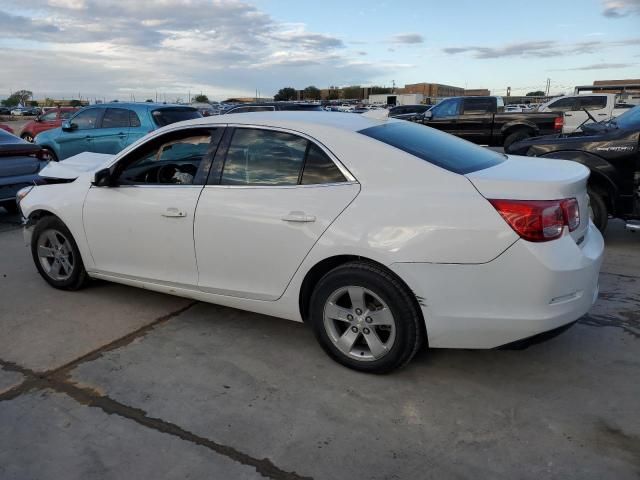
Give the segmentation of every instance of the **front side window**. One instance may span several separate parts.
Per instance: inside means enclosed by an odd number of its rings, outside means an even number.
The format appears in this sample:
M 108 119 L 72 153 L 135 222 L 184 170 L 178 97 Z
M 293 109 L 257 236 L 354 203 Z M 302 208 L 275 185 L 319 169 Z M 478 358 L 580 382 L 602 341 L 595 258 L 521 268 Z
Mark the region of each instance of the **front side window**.
M 202 131 L 173 132 L 163 136 L 136 150 L 120 171 L 119 177 L 119 184 L 168 184 L 189 185 L 194 184 L 194 180 L 202 162 L 210 150 L 212 135 L 211 131 L 201 130 Z
M 575 109 L 575 101 L 573 97 L 569 98 L 564 98 L 556 101 L 548 105 L 549 110 L 553 112 L 562 112 L 571 111 Z
M 79 112 L 72 120 L 72 124 L 76 126 L 78 130 L 92 129 L 96 128 L 97 121 L 99 110 L 100 109 L 94 108 Z
M 102 120 L 102 128 L 129 128 L 129 110 L 120 108 L 107 108 Z
M 40 117 L 41 121 L 52 121 L 56 120 L 57 112 L 55 111 L 51 111 L 53 112 L 49 112 L 44 115 Z
M 70 117 L 76 112 L 67 110 L 68 111 L 63 111 L 59 112 L 59 118 L 65 120 L 70 118 Z
M 432 115 L 434 118 L 438 117 L 442 117 L 453 116 L 458 115 L 459 109 L 459 101 L 452 99 L 450 100 L 445 100 L 440 103 L 431 109 Z

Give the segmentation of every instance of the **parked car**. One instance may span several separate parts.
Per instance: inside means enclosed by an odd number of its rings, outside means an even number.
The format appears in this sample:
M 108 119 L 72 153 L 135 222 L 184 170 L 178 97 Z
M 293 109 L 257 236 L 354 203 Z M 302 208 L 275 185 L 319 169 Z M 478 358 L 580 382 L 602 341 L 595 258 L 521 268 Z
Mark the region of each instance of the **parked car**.
M 392 107 L 389 111 L 389 117 L 406 120 L 414 119 L 417 115 L 422 114 L 430 109 L 433 106 L 429 105 L 418 104 L 416 105 L 406 105 L 396 106 Z
M 199 111 L 202 116 L 210 116 L 219 114 L 219 106 L 216 110 L 211 104 L 205 103 L 193 103 L 189 106 L 191 106 L 195 108 Z
M 319 104 L 292 102 L 265 102 L 263 103 L 254 103 L 238 105 L 223 112 L 224 114 L 256 112 L 275 111 L 322 111 L 322 106 Z
M 60 127 L 63 121 L 68 119 L 79 109 L 72 107 L 61 107 L 49 109 L 42 115 L 37 116 L 34 120 L 28 122 L 23 128 L 20 137 L 26 141 L 33 142 L 35 137 L 40 133 L 51 129 Z
M 41 175 L 64 183 L 36 187 L 18 194 L 33 258 L 40 275 L 55 288 L 77 290 L 90 278 L 104 279 L 279 317 L 308 322 L 327 353 L 345 366 L 368 372 L 385 372 L 406 364 L 428 339 L 429 347 L 493 348 L 544 332 L 558 333 L 587 312 L 596 298 L 604 244 L 600 232 L 588 221 L 587 168 L 574 162 L 525 158 L 510 158 L 430 128 L 396 119 L 374 120 L 361 115 L 338 115 L 328 112 L 258 112 L 254 114 L 207 117 L 160 129 L 117 156 L 85 153 L 58 163 L 52 161 Z M 130 188 L 160 185 L 164 188 Z
M 13 129 L 9 126 L 5 124 L 0 124 L 0 129 L 1 129 L 5 131 L 13 134 L 14 133 Z
M 11 113 L 11 108 L 0 106 L 0 115 L 10 115 Z
M 499 146 L 507 147 L 516 141 L 535 136 L 561 132 L 563 119 L 562 113 L 542 113 L 535 112 L 527 113 L 505 113 L 503 98 L 493 96 L 482 96 L 470 97 L 452 97 L 442 101 L 429 110 L 416 116 L 415 121 L 460 137 L 480 145 Z
M 11 213 L 17 212 L 16 195 L 19 190 L 29 185 L 40 182 L 39 172 L 46 162 L 39 157 L 40 147 L 29 143 L 0 128 L 0 206 L 4 208 Z
M 201 114 L 193 107 L 144 102 L 146 103 L 112 103 L 93 105 L 82 109 L 63 122 L 61 127 L 45 131 L 37 135 L 34 141 L 43 148 L 44 154 L 52 160 L 61 160 L 84 151 L 109 154 L 115 154 L 151 131 L 169 124 L 185 120 L 200 118 Z
M 531 138 L 511 145 L 508 152 L 546 158 L 556 158 L 572 160 L 588 167 L 591 173 L 588 184 L 592 220 L 601 231 L 605 231 L 609 216 L 625 219 L 628 229 L 640 231 L 640 107 L 639 105 L 617 117 L 608 121 L 582 125 L 582 131 L 568 134 Z
M 13 116 L 21 116 L 28 115 L 29 110 L 25 107 L 13 107 L 15 108 L 11 109 L 10 114 Z
M 575 131 L 582 125 L 591 122 L 596 122 L 605 121 L 615 117 L 625 112 L 628 109 L 617 105 L 618 94 L 583 94 L 581 95 L 569 95 L 554 99 L 542 105 L 538 109 L 539 112 L 559 112 L 564 114 L 564 118 L 563 133 L 571 133 Z

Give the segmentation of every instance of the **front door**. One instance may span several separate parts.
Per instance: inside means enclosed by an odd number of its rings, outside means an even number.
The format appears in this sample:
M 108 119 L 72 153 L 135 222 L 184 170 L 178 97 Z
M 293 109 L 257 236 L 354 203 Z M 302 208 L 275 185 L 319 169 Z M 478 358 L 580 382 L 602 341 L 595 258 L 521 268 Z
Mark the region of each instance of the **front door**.
M 291 279 L 307 254 L 322 234 L 341 212 L 358 194 L 360 186 L 321 146 L 297 134 L 266 128 L 236 128 L 226 149 L 220 148 L 210 176 L 210 184 L 204 187 L 197 208 L 194 231 L 200 289 L 206 292 L 262 300 L 275 300 L 282 295 Z
M 461 108 L 459 99 L 447 99 L 442 101 L 429 110 L 430 116 L 424 123 L 427 126 L 438 129 L 451 134 L 457 135 L 458 131 L 458 118 Z
M 58 144 L 60 152 L 59 160 L 61 160 L 85 151 L 91 151 L 91 138 L 94 131 L 97 127 L 101 113 L 101 109 L 97 108 L 90 108 L 81 111 L 69 120 L 71 130 L 61 130 L 56 140 Z
M 118 161 L 112 170 L 117 186 L 107 187 L 91 186 L 86 198 L 83 214 L 86 235 L 96 271 L 132 279 L 139 279 L 194 289 L 197 284 L 197 271 L 193 238 L 193 224 L 197 201 L 209 168 L 212 155 L 221 134 L 221 128 L 190 128 L 166 133 L 143 144 Z

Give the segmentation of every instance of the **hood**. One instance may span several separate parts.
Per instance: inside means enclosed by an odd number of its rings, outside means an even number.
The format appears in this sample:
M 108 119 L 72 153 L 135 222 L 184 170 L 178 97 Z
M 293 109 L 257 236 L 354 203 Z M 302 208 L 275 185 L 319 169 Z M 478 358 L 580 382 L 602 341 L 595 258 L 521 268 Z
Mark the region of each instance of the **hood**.
M 49 162 L 40 172 L 40 176 L 47 178 L 51 178 L 66 179 L 70 180 L 78 178 L 81 174 L 89 172 L 94 172 L 108 166 L 115 155 L 95 153 L 91 152 L 84 152 L 62 161 L 56 162 Z

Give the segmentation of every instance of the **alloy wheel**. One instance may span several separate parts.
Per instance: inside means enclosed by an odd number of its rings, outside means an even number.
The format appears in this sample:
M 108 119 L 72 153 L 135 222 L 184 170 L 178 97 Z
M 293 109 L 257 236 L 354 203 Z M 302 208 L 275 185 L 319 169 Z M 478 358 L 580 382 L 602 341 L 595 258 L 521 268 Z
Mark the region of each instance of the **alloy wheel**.
M 46 274 L 52 279 L 58 281 L 63 281 L 69 279 L 73 272 L 75 260 L 70 242 L 64 234 L 57 230 L 53 229 L 49 229 L 44 231 L 38 238 L 37 247 L 37 254 L 41 265 Z
M 329 338 L 336 348 L 348 357 L 360 361 L 371 361 L 378 360 L 388 354 L 394 344 L 396 337 L 396 322 L 391 311 L 385 302 L 376 294 L 370 290 L 357 286 L 348 286 L 337 289 L 330 295 L 325 304 L 324 311 L 324 326 Z

